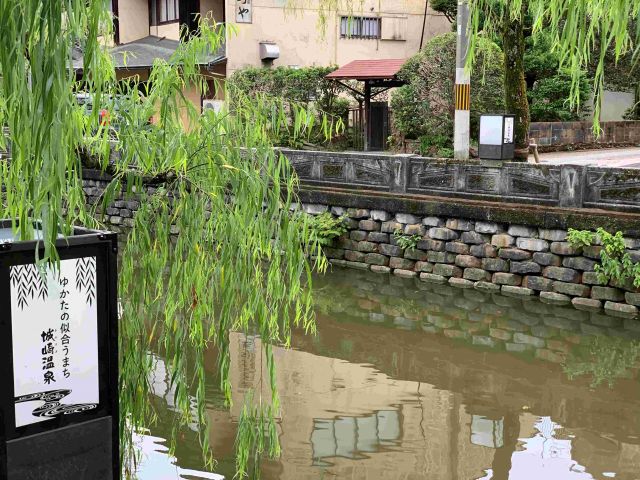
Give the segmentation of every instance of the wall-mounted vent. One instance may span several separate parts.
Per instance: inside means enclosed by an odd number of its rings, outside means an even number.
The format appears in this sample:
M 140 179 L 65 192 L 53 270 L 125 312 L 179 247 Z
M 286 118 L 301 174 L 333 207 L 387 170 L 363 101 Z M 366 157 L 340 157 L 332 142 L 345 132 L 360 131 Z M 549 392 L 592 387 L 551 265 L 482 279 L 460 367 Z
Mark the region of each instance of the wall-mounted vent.
M 277 44 L 269 42 L 260 42 L 260 57 L 262 61 L 269 60 L 273 60 L 279 58 L 280 52 L 279 47 Z

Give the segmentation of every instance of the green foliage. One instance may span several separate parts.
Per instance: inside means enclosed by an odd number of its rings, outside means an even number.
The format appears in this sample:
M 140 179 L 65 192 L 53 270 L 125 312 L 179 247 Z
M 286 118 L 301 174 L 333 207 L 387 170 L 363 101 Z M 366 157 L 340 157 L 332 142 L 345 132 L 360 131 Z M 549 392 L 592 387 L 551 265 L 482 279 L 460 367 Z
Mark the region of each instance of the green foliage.
M 420 154 L 424 156 L 434 156 L 438 158 L 452 158 L 454 153 L 451 147 L 451 140 L 450 136 L 425 134 L 420 137 Z
M 251 434 L 243 427 L 238 438 L 238 473 L 246 472 L 250 452 L 277 454 L 277 435 L 258 433 L 271 428 L 279 405 L 271 343 L 289 345 L 292 326 L 314 331 L 310 275 L 313 268 L 324 270 L 327 264 L 307 216 L 290 214 L 296 198 L 297 178 L 287 159 L 273 148 L 273 140 L 286 128 L 293 138 L 304 137 L 315 124 L 304 108 L 285 105 L 260 91 L 249 96 L 229 85 L 228 94 L 234 98 L 232 108 L 200 114 L 183 93 L 186 86 L 195 86 L 202 94 L 207 87 L 198 60 L 224 41 L 226 32 L 203 21 L 199 34 L 180 45 L 170 60 L 156 60 L 145 86 L 132 79 L 127 92 L 116 81 L 108 50 L 97 42 L 106 37 L 112 23 L 104 1 L 1 0 L 0 5 L 0 123 L 8 124 L 13 150 L 12 163 L 0 162 L 0 217 L 16 219 L 15 228 L 23 239 L 34 239 L 33 223 L 40 222 L 43 228 L 44 261 L 57 259 L 54 242 L 60 230 L 69 234 L 74 224 L 104 229 L 102 211 L 121 191 L 141 202 L 122 252 L 119 286 L 123 314 L 119 323 L 120 412 L 123 476 L 133 476 L 131 433 L 149 426 L 155 417 L 150 398 L 154 352 L 166 359 L 176 412 L 173 444 L 179 427 L 196 424 L 204 458 L 212 466 L 205 392 L 212 374 L 205 372 L 204 353 L 207 348 L 217 349 L 219 384 L 228 405 L 231 401 L 229 334 L 230 330 L 259 334 L 268 372 L 269 400 L 257 394 L 253 401 L 259 410 L 246 415 Z M 113 176 L 100 203 L 87 209 L 82 184 L 81 150 L 92 159 L 92 164 Z M 120 103 L 116 142 L 112 144 L 108 128 L 96 127 L 100 108 L 112 109 L 115 97 Z M 78 43 L 83 49 L 84 77 L 77 85 L 72 70 L 71 48 Z M 79 87 L 93 96 L 92 115 L 76 102 L 72 92 Z M 150 180 L 155 189 L 143 187 Z
M 637 19 L 640 13 L 640 0 L 597 0 L 585 2 L 584 0 L 470 0 L 472 19 L 471 53 L 468 64 L 473 63 L 480 42 L 484 36 L 493 37 L 504 20 L 518 20 L 524 15 L 531 15 L 534 34 L 544 32 L 550 36 L 553 49 L 559 53 L 561 70 L 569 73 L 571 80 L 571 88 L 568 105 L 572 109 L 581 104 L 581 84 L 583 80 L 583 73 L 593 63 L 593 87 L 595 99 L 594 126 L 598 131 L 601 108 L 600 104 L 605 84 L 606 54 L 611 48 L 615 60 L 621 59 L 635 48 L 636 54 L 640 53 L 640 24 L 630 20 Z
M 453 144 L 454 89 L 455 75 L 456 33 L 447 33 L 430 39 L 420 52 L 408 60 L 398 75 L 410 83 L 398 89 L 392 94 L 391 103 L 394 127 L 398 133 L 408 138 L 421 138 L 421 149 L 423 154 L 435 155 L 441 148 L 452 148 Z M 480 113 L 493 112 L 500 112 L 504 110 L 504 100 L 503 89 L 504 69 L 501 51 L 496 44 L 486 39 L 481 39 L 479 48 L 482 53 L 472 75 L 472 86 L 471 115 L 473 132 L 477 132 Z
M 409 250 L 414 250 L 422 239 L 421 235 L 410 235 L 403 233 L 402 229 L 398 229 L 393 234 L 394 238 L 398 244 L 402 249 Z
M 572 106 L 569 98 L 572 86 L 572 79 L 570 75 L 565 73 L 559 73 L 551 77 L 538 80 L 528 92 L 530 106 L 531 120 L 539 122 L 572 121 L 577 121 L 581 120 L 586 112 L 585 109 L 581 110 L 575 105 Z M 590 86 L 586 76 L 582 76 L 580 85 L 581 87 L 581 97 L 585 102 L 588 100 L 590 92 Z
M 456 21 L 457 13 L 457 0 L 431 0 L 430 5 L 433 10 L 444 14 L 447 19 L 452 23 Z
M 331 138 L 327 132 L 343 133 L 349 107 L 348 100 L 339 96 L 347 90 L 336 82 L 326 80 L 325 76 L 336 68 L 334 67 L 315 67 L 293 68 L 289 67 L 263 68 L 250 67 L 235 72 L 227 81 L 231 90 L 246 96 L 265 95 L 280 103 L 284 112 L 289 112 L 288 125 L 294 124 L 293 115 L 301 109 L 307 113 L 306 120 L 308 125 L 306 137 L 295 136 L 289 128 L 282 128 L 274 139 L 275 145 L 297 148 L 302 147 L 304 142 L 327 144 Z M 235 97 L 231 96 L 233 102 Z
M 591 246 L 595 238 L 595 234 L 593 232 L 585 230 L 578 230 L 569 228 L 568 232 L 567 239 L 571 246 L 575 248 L 586 246 Z
M 559 69 L 561 60 L 559 54 L 553 50 L 553 46 L 550 35 L 541 32 L 527 38 L 525 56 L 525 71 L 528 87 L 531 121 L 576 121 L 581 120 L 584 114 L 589 112 L 585 106 L 591 95 L 591 87 L 585 71 L 580 78 L 579 91 L 580 99 L 578 103 L 572 104 L 569 99 L 572 91 L 573 77 L 568 71 Z
M 602 262 L 594 267 L 599 279 L 604 282 L 608 282 L 612 280 L 623 282 L 629 280 L 632 282 L 635 287 L 640 287 L 640 263 L 634 263 L 626 249 L 622 232 L 618 231 L 615 235 L 608 232 L 602 228 L 598 228 L 595 235 L 591 232 L 587 231 L 578 231 L 573 229 L 569 229 L 568 240 L 572 246 L 576 247 L 592 245 L 597 238 L 602 246 L 600 256 Z
M 344 216 L 338 218 L 333 216 L 330 212 L 326 212 L 316 216 L 312 216 L 310 220 L 311 233 L 318 243 L 322 245 L 330 245 L 334 239 L 342 235 L 347 232 L 347 228 L 344 223 Z
M 591 387 L 596 387 L 605 381 L 611 389 L 616 379 L 629 377 L 632 369 L 637 366 L 640 353 L 640 342 L 611 337 L 598 336 L 585 348 L 580 348 L 569 357 L 563 368 L 570 379 L 584 375 L 592 375 Z

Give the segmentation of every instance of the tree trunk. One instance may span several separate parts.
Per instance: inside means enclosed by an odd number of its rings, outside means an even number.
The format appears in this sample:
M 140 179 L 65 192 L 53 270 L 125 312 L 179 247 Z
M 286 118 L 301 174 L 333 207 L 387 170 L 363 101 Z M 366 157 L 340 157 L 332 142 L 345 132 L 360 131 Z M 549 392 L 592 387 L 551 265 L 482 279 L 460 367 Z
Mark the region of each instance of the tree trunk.
M 530 117 L 524 66 L 524 52 L 525 48 L 524 31 L 524 22 L 527 2 L 523 1 L 522 12 L 519 20 L 514 21 L 506 11 L 504 15 L 502 29 L 503 44 L 505 67 L 505 96 L 507 113 L 514 114 L 516 118 L 515 136 L 516 158 L 526 160 L 528 156 Z

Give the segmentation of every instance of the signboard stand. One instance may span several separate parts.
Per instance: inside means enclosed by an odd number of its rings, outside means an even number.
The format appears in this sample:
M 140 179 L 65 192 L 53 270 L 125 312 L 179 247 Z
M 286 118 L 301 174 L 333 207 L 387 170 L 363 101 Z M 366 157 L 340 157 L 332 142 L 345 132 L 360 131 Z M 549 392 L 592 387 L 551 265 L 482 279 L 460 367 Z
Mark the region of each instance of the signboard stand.
M 50 265 L 35 265 L 36 241 L 19 241 L 12 237 L 11 222 L 0 220 L 0 370 L 3 386 L 0 390 L 0 478 L 10 480 L 60 480 L 88 478 L 98 480 L 115 480 L 119 479 L 117 292 L 117 236 L 112 233 L 76 228 L 72 236 L 60 239 L 57 245 L 60 261 Z
M 496 115 L 481 115 L 480 120 L 479 149 L 479 156 L 482 164 L 492 166 L 501 166 L 503 161 L 513 160 L 515 151 L 515 115 L 508 115 L 498 114 Z

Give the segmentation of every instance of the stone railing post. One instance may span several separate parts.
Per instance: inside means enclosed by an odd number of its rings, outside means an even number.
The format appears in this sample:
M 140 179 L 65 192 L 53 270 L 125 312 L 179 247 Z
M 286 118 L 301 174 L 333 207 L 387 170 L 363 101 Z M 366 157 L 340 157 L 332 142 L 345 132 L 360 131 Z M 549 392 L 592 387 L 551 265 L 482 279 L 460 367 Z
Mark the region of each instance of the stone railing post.
M 587 167 L 575 165 L 562 165 L 560 170 L 559 193 L 559 207 L 581 208 L 583 206 Z
M 407 191 L 409 180 L 409 170 L 410 158 L 416 155 L 412 154 L 398 154 L 391 157 L 390 191 L 400 193 L 406 193 Z

